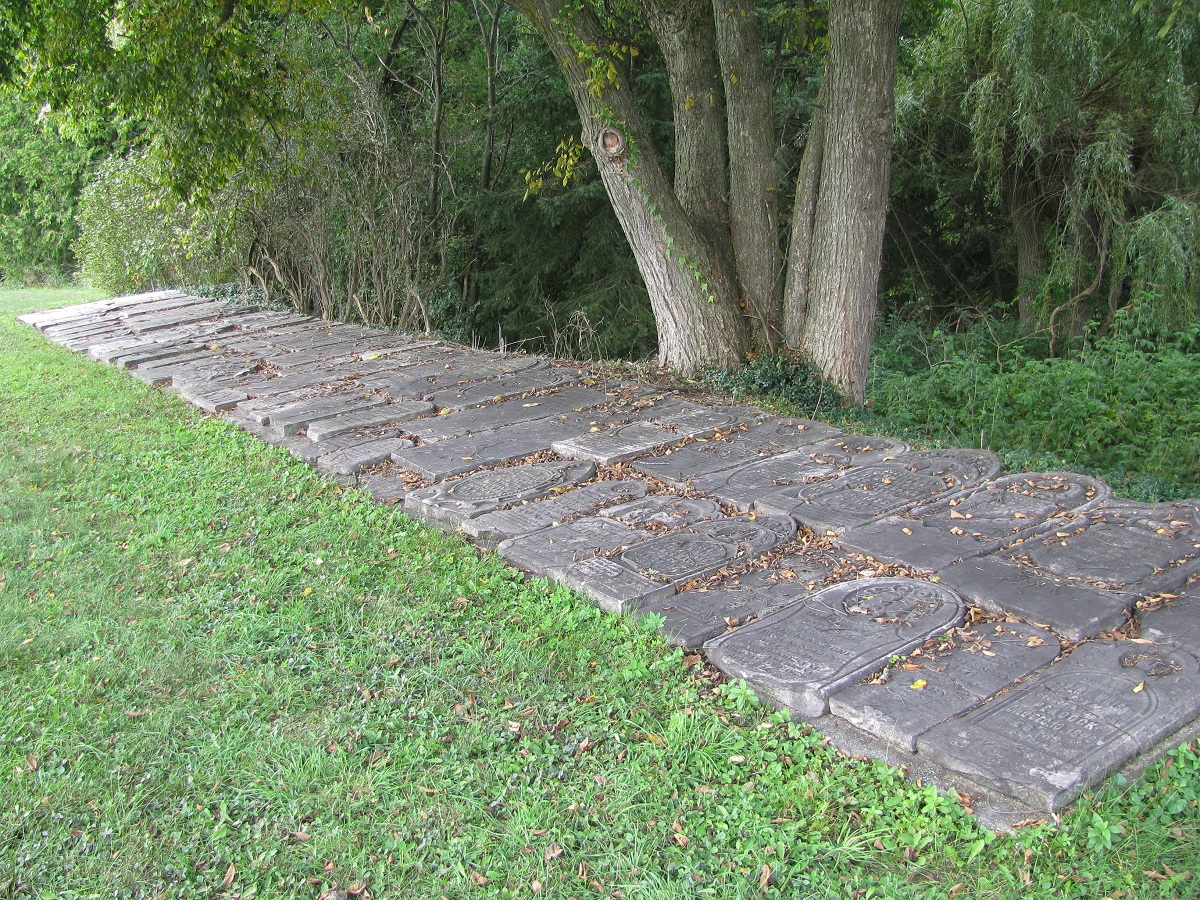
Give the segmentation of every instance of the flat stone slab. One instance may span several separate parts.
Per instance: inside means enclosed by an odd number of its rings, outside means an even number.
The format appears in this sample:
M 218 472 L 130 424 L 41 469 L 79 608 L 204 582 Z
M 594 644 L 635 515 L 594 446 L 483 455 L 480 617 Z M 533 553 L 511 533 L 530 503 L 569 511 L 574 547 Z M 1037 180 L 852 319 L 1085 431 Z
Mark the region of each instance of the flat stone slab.
M 599 562 L 578 563 L 566 569 L 562 580 L 571 587 L 584 593 L 606 611 L 621 613 L 637 611 L 646 603 L 675 593 L 677 587 L 692 579 L 709 575 L 759 556 L 790 540 L 795 535 L 795 523 L 788 517 L 760 516 L 756 518 L 729 517 L 705 521 L 636 543 Z
M 741 678 L 775 702 L 808 720 L 826 714 L 829 695 L 881 668 L 894 656 L 902 656 L 963 622 L 964 606 L 957 594 L 933 583 L 899 578 L 859 579 L 833 585 L 709 642 L 705 648 L 710 661 L 732 677 Z
M 765 512 L 793 516 L 798 522 L 820 533 L 839 532 L 921 503 L 926 503 L 941 495 L 956 493 L 990 479 L 1000 472 L 1000 463 L 994 454 L 984 451 L 956 450 L 932 450 L 906 453 L 893 461 L 858 467 L 834 479 L 813 485 L 790 486 L 757 500 L 754 507 Z
M 707 519 L 715 519 L 723 516 L 720 505 L 710 500 L 675 497 L 670 495 L 653 495 L 640 498 L 604 509 L 598 515 L 618 520 L 628 525 L 644 529 L 676 529 L 690 526 Z
M 613 398 L 603 392 L 581 387 L 567 387 L 547 395 L 503 402 L 482 408 L 475 408 L 429 418 L 421 423 L 415 423 L 410 433 L 424 442 L 431 443 L 556 416 L 567 416 L 607 404 Z
M 694 489 L 709 493 L 744 510 L 749 510 L 763 497 L 789 487 L 797 487 L 831 478 L 857 466 L 895 459 L 908 450 L 908 444 L 891 439 L 844 435 L 812 444 L 801 450 L 796 450 L 693 478 L 688 484 Z
M 581 414 L 543 419 L 414 448 L 397 454 L 395 458 L 398 463 L 432 481 L 438 481 L 485 467 L 511 462 L 549 449 L 554 442 L 585 431 L 604 418 L 598 413 L 593 415 Z
M 541 498 L 556 491 L 565 491 L 595 475 L 595 464 L 576 461 L 544 463 L 507 467 L 476 473 L 453 481 L 443 482 L 408 494 L 403 505 L 406 513 L 440 525 L 460 526 L 463 522 L 517 503 Z
M 404 448 L 411 447 L 413 443 L 408 439 L 390 437 L 373 440 L 321 455 L 316 460 L 316 468 L 321 472 L 342 475 L 352 475 L 363 469 L 391 459 L 394 453 Z
M 489 358 L 487 354 L 460 351 L 457 358 L 403 369 L 395 374 L 383 374 L 363 380 L 370 387 L 383 390 L 396 399 L 427 399 L 440 391 L 459 388 L 477 382 L 489 381 L 547 366 L 547 361 L 537 357 L 513 357 Z
M 681 435 L 669 428 L 648 422 L 638 422 L 602 431 L 586 433 L 566 441 L 556 442 L 552 448 L 556 454 L 569 458 L 592 460 L 603 465 L 612 465 L 628 461 L 651 451 L 669 446 L 686 439 L 687 435 Z
M 701 648 L 706 642 L 751 619 L 780 608 L 798 598 L 820 589 L 824 580 L 832 573 L 839 560 L 832 554 L 811 548 L 802 553 L 785 557 L 773 568 L 724 579 L 718 587 L 686 590 L 653 603 L 642 605 L 641 614 L 661 616 L 662 623 L 658 630 L 672 645 L 690 648 Z
M 1098 635 L 1123 625 L 1137 600 L 1151 594 L 1177 591 L 1193 573 L 1200 572 L 1200 502 L 1189 501 L 1171 504 L 1147 504 L 1112 500 L 1054 530 L 1019 540 L 1008 549 L 990 555 L 957 563 L 939 571 L 942 582 L 988 610 L 1006 612 L 1046 626 L 1074 640 Z
M 1128 642 L 1090 641 L 1019 687 L 954 720 L 934 728 L 917 740 L 918 751 L 951 768 L 998 786 L 1002 792 L 1052 812 L 1076 799 L 1080 794 L 1200 715 L 1200 670 L 1195 657 L 1175 648 Z
M 647 485 L 642 481 L 623 480 L 597 482 L 570 490 L 553 497 L 487 513 L 462 522 L 460 527 L 478 543 L 484 546 L 494 547 L 499 542 L 562 524 L 567 520 L 594 514 L 609 505 L 628 502 L 646 495 Z
M 562 370 L 553 369 L 530 370 L 521 374 L 504 376 L 495 379 L 437 391 L 426 396 L 437 408 L 455 411 L 472 408 L 542 390 L 560 387 L 575 383 L 576 377 Z
M 632 464 L 636 470 L 681 488 L 687 487 L 697 477 L 767 458 L 838 436 L 839 431 L 822 423 L 799 420 L 778 420 L 734 432 L 719 439 L 698 441 L 660 456 L 639 459 Z
M 838 543 L 845 548 L 870 555 L 878 560 L 932 570 L 946 567 L 957 561 L 987 554 L 1013 543 L 1021 536 L 1055 528 L 1109 498 L 1109 486 L 1085 476 L 1061 472 L 1011 474 L 984 485 L 964 495 L 934 501 L 862 526 L 852 527 L 842 534 Z
M 1174 645 L 1194 655 L 1200 655 L 1200 588 L 1194 585 L 1169 598 L 1163 607 L 1140 615 L 1142 637 L 1158 642 Z
M 923 648 L 921 655 L 910 656 L 905 664 L 893 667 L 885 683 L 859 683 L 847 687 L 830 697 L 830 712 L 890 744 L 915 753 L 918 736 L 981 703 L 1021 679 L 1051 664 L 1061 652 L 1061 644 L 1053 633 L 1022 623 L 991 623 L 960 629 L 942 638 L 940 645 Z
M 227 388 L 206 388 L 202 385 L 192 384 L 177 386 L 176 391 L 180 397 L 195 406 L 207 412 L 214 413 L 226 411 L 234 408 L 240 403 L 248 399 L 248 395 L 239 390 Z
M 648 535 L 622 523 L 599 517 L 585 517 L 572 522 L 501 542 L 496 549 L 509 562 L 527 571 L 560 581 L 564 571 L 574 563 L 591 558 L 599 553 L 610 552 L 637 541 L 646 539 Z
M 377 395 L 358 392 L 344 392 L 289 404 L 262 413 L 261 422 L 268 424 L 281 436 L 295 435 L 306 428 L 308 424 L 345 413 L 356 412 L 384 405 L 386 401 Z
M 362 428 L 386 425 L 401 424 L 429 414 L 434 410 L 433 404 L 425 401 L 401 401 L 401 402 L 375 406 L 309 422 L 305 429 L 307 436 L 314 441 L 321 441 Z

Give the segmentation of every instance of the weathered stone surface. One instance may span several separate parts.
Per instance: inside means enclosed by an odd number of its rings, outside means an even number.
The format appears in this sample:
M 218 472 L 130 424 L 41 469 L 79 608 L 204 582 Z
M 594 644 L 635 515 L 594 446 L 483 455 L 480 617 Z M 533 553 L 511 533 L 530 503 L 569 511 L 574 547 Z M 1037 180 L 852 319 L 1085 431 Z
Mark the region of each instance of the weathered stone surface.
M 396 462 L 433 481 L 438 481 L 484 467 L 511 462 L 549 449 L 553 442 L 587 430 L 593 423 L 604 420 L 600 415 L 574 414 L 570 416 L 544 419 L 413 448 L 396 455 Z
M 710 493 L 742 510 L 750 510 L 760 498 L 786 488 L 829 479 L 856 466 L 895 459 L 908 450 L 908 444 L 890 439 L 843 435 L 769 458 L 694 478 L 689 482 L 692 488 Z
M 1169 598 L 1163 607 L 1140 615 L 1142 637 L 1161 643 L 1173 644 L 1195 655 L 1200 655 L 1200 582 Z
M 265 424 L 269 424 L 279 435 L 286 436 L 297 434 L 311 422 L 318 421 L 345 413 L 356 412 L 383 405 L 385 400 L 377 395 L 358 392 L 344 392 L 302 401 L 271 410 L 264 414 Z
M 462 353 L 458 358 L 404 369 L 394 374 L 373 376 L 363 381 L 366 385 L 386 391 L 392 398 L 427 399 L 441 391 L 456 389 L 477 382 L 482 382 L 546 367 L 546 361 L 537 357 L 490 357 L 484 354 Z
M 412 434 L 426 443 L 430 443 L 558 416 L 570 416 L 608 403 L 612 398 L 600 391 L 576 387 L 567 387 L 548 395 L 503 402 L 480 409 L 474 408 L 427 419 L 419 423 L 413 423 Z
M 661 456 L 639 459 L 633 463 L 635 469 L 679 487 L 687 487 L 695 478 L 798 449 L 836 436 L 839 431 L 821 423 L 793 420 L 780 420 L 739 431 L 717 440 L 699 441 L 677 449 Z
M 523 536 L 503 541 L 497 547 L 498 552 L 510 562 L 525 570 L 560 581 L 562 574 L 572 564 L 592 557 L 601 552 L 610 552 L 634 541 L 644 539 L 647 535 L 617 521 L 595 517 L 588 517 Z
M 401 401 L 401 402 L 375 406 L 352 412 L 344 413 L 310 422 L 305 429 L 307 436 L 314 441 L 322 441 L 360 428 L 404 423 L 433 412 L 433 405 L 425 401 Z
M 402 503 L 405 496 L 420 485 L 415 482 L 415 477 L 410 474 L 372 474 L 358 475 L 358 485 L 370 495 L 376 502 L 384 505 L 391 506 Z
M 795 523 L 787 517 L 760 516 L 755 518 L 724 518 L 706 521 L 634 544 L 607 559 L 611 565 L 567 568 L 563 579 L 572 587 L 585 593 L 606 610 L 623 613 L 638 610 L 646 601 L 674 593 L 674 589 L 688 580 L 712 574 L 726 567 L 750 560 L 789 540 L 795 533 Z M 625 570 L 629 577 L 612 578 L 614 567 Z M 673 589 L 665 593 L 659 589 L 665 583 Z
M 930 501 L 940 495 L 955 493 L 992 478 L 1001 470 L 999 460 L 991 452 L 962 450 L 932 450 L 906 453 L 893 461 L 855 468 L 839 477 L 822 483 L 789 487 L 766 496 L 756 502 L 754 507 L 767 512 L 792 516 L 802 524 L 820 533 L 839 532 L 914 505 Z
M 703 520 L 722 517 L 720 505 L 711 500 L 683 498 L 667 495 L 655 495 L 644 497 L 604 509 L 599 515 L 618 520 L 635 527 L 644 528 L 680 528 L 693 525 Z
M 998 786 L 1003 792 L 1052 812 L 1075 799 L 1079 794 L 1200 715 L 1200 669 L 1194 656 L 1173 648 L 1127 642 L 1089 642 L 1016 689 L 918 737 L 918 750 L 947 766 Z
M 212 413 L 222 412 L 233 408 L 249 397 L 243 392 L 235 389 L 221 388 L 206 389 L 199 385 L 183 385 L 176 388 L 177 394 L 186 401 L 203 410 Z
M 1075 641 L 1120 627 L 1136 600 L 1151 593 L 1173 592 L 1185 584 L 1190 575 L 1200 570 L 1200 503 L 1194 501 L 1169 504 L 1146 504 L 1112 500 L 1052 531 L 1021 539 L 1010 548 L 983 558 L 964 560 L 940 571 L 942 582 L 987 609 L 1008 612 L 1052 628 Z
M 828 695 L 880 668 L 893 656 L 901 656 L 962 622 L 964 610 L 960 597 L 937 584 L 898 578 L 875 578 L 833 585 L 709 642 L 705 647 L 711 662 L 730 675 L 746 680 L 757 690 L 807 719 L 825 715 Z
M 639 481 L 625 480 L 621 481 L 604 481 L 580 487 L 550 498 L 488 513 L 462 523 L 461 528 L 482 546 L 494 546 L 499 542 L 561 524 L 567 519 L 595 513 L 607 505 L 626 502 L 645 496 L 647 485 Z
M 412 441 L 401 438 L 381 438 L 328 453 L 317 458 L 316 465 L 318 471 L 342 475 L 352 475 L 362 469 L 390 459 L 396 451 L 411 446 Z
M 366 428 L 336 436 L 322 441 L 314 442 L 304 435 L 281 438 L 276 438 L 295 458 L 314 466 L 321 457 L 354 447 L 386 439 L 399 439 L 403 441 L 402 447 L 410 447 L 412 443 L 399 427 Z
M 642 607 L 642 613 L 661 616 L 663 621 L 659 631 L 672 645 L 695 648 L 754 617 L 773 611 L 800 597 L 819 589 L 838 563 L 834 555 L 815 549 L 809 549 L 802 553 L 786 557 L 770 569 L 727 578 L 716 588 L 687 590 Z
M 1017 623 L 990 623 L 958 630 L 933 647 L 922 648 L 921 654 L 910 656 L 906 665 L 893 668 L 886 683 L 859 683 L 843 689 L 830 698 L 830 712 L 893 745 L 915 752 L 917 738 L 928 730 L 976 706 L 1007 687 L 1052 663 L 1061 651 L 1061 643 L 1052 633 L 1029 625 Z
M 553 462 L 500 468 L 477 473 L 452 481 L 444 482 L 410 493 L 405 499 L 405 511 L 411 515 L 435 523 L 457 526 L 468 520 L 513 504 L 540 498 L 553 492 L 567 490 L 595 475 L 595 465 L 589 462 Z
M 574 383 L 577 379 L 568 372 L 556 369 L 540 369 L 522 373 L 445 389 L 428 394 L 427 398 L 440 409 L 455 411 L 477 407 L 493 402 L 521 396 L 535 391 L 559 387 Z
M 586 595 L 601 609 L 607 612 L 618 614 L 639 609 L 646 603 L 659 602 L 676 593 L 675 584 L 657 581 L 639 573 L 612 559 L 592 555 L 567 567 L 559 573 L 559 579 L 568 586 Z
M 1024 533 L 1035 533 L 1053 528 L 1105 500 L 1110 495 L 1107 485 L 1085 476 L 1062 472 L 1011 474 L 960 496 L 938 500 L 863 526 L 849 528 L 840 538 L 838 544 L 888 563 L 898 563 L 931 570 L 943 568 L 958 560 L 987 554 L 1013 542 Z
M 611 465 L 627 461 L 651 451 L 669 446 L 687 438 L 666 427 L 646 422 L 637 422 L 598 432 L 590 432 L 553 445 L 554 452 L 564 457 L 591 460 L 603 465 Z

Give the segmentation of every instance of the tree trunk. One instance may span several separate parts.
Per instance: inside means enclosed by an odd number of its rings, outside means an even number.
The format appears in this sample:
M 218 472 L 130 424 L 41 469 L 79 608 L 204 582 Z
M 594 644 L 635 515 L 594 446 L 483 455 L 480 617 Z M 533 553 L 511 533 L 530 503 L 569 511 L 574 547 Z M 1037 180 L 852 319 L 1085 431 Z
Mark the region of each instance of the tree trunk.
M 778 177 L 775 164 L 775 140 L 770 80 L 765 67 L 755 5 L 747 0 L 713 0 L 712 8 L 726 101 L 730 171 L 729 218 L 741 298 L 757 343 L 775 350 L 781 328 L 781 259 L 778 228 Z
M 864 400 L 882 254 L 891 158 L 895 62 L 903 0 L 831 0 L 829 19 L 830 57 L 823 90 L 825 96 L 822 151 L 810 256 L 810 279 L 802 326 L 789 322 L 788 332 L 800 331 L 802 350 L 848 401 L 860 405 Z
M 784 337 L 788 346 L 798 348 L 801 344 L 806 317 L 810 285 L 814 220 L 824 152 L 824 103 L 826 88 L 823 80 L 809 127 L 809 131 L 797 178 L 784 292 Z
M 658 330 L 660 364 L 689 373 L 706 364 L 725 368 L 738 364 L 745 346 L 745 327 L 737 304 L 736 288 L 722 267 L 720 255 L 684 209 L 659 163 L 647 131 L 627 87 L 604 73 L 620 69 L 606 50 L 608 42 L 597 19 L 586 6 L 571 11 L 571 18 L 557 0 L 515 0 L 514 5 L 539 29 L 562 68 L 582 123 L 582 140 L 594 156 L 605 188 L 646 283 Z
M 1040 278 L 1045 274 L 1048 263 L 1044 245 L 1039 206 L 1039 195 L 1034 174 L 1021 165 L 1014 165 L 1009 196 L 1009 212 L 1017 251 L 1018 317 L 1020 332 L 1024 335 L 1032 334 L 1038 324 L 1034 306 Z

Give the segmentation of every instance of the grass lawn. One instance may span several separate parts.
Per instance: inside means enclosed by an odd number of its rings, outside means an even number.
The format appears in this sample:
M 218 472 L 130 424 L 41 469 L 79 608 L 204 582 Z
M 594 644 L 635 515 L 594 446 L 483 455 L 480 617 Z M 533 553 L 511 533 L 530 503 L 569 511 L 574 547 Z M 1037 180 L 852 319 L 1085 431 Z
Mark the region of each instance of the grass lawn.
M 0 291 L 0 898 L 318 897 L 789 897 L 1195 897 L 1200 879 L 1200 751 L 1184 746 L 1140 781 L 1088 796 L 1061 824 L 1039 823 L 1003 836 L 981 829 L 956 798 L 905 782 L 893 769 L 841 756 L 810 731 L 756 704 L 744 686 L 719 685 L 711 672 L 630 621 L 601 614 L 571 593 L 507 569 L 499 559 L 325 481 L 287 455 L 116 371 L 75 356 L 12 321 L 17 313 L 71 302 L 65 293 Z

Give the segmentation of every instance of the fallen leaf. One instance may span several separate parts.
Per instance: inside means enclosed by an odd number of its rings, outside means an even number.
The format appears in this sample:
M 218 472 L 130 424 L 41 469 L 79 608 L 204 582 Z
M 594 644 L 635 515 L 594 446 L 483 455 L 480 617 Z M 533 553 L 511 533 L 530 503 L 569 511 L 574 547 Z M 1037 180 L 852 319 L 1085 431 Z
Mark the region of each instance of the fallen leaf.
M 289 835 L 296 841 L 304 842 L 311 839 L 311 834 L 304 832 L 289 832 Z
M 1144 680 L 1132 689 L 1134 693 L 1140 693 L 1144 690 L 1145 684 Z
M 911 535 L 912 531 L 908 528 L 904 527 L 901 529 L 903 533 L 907 535 Z
M 543 856 L 545 861 L 549 862 L 562 856 L 564 852 L 562 847 L 556 843 L 551 843 L 545 848 Z
M 758 880 L 758 884 L 761 891 L 765 893 L 772 880 L 772 873 L 769 865 L 764 864 L 760 873 Z
M 530 884 L 531 891 L 536 894 L 542 892 L 542 885 L 540 881 L 534 880 Z
M 482 874 L 476 871 L 471 871 L 469 876 L 471 881 L 477 886 L 483 887 L 489 883 L 489 879 Z
M 224 876 L 222 884 L 224 890 L 229 890 L 233 883 L 236 873 L 235 864 L 231 862 L 228 867 Z
M 927 680 L 923 679 L 917 679 L 910 684 L 910 689 L 915 690 L 920 690 L 924 689 L 927 685 Z

